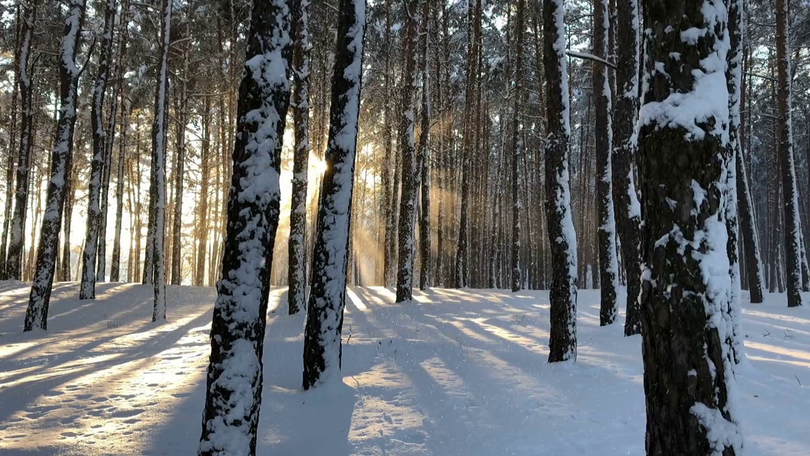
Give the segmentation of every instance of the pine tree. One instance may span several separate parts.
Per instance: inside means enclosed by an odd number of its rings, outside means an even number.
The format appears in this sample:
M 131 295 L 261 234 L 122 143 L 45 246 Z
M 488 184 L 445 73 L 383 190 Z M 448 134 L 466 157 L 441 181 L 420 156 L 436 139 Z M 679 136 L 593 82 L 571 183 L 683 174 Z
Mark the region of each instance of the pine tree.
M 801 289 L 801 276 L 800 253 L 801 237 L 798 215 L 798 207 L 794 151 L 793 148 L 791 84 L 791 68 L 789 42 L 788 0 L 776 0 L 776 59 L 778 86 L 777 93 L 777 105 L 779 136 L 778 146 L 782 181 L 782 196 L 785 210 L 784 219 L 784 244 L 788 307 L 802 306 Z
M 295 314 L 306 305 L 306 268 L 307 264 L 306 247 L 306 239 L 308 172 L 308 162 L 310 150 L 309 131 L 309 86 L 310 66 L 309 57 L 310 45 L 308 25 L 309 17 L 309 0 L 293 0 L 292 5 L 292 21 L 294 32 L 292 108 L 293 114 L 295 143 L 293 147 L 294 155 L 292 186 L 289 242 L 288 309 L 289 314 Z
M 111 64 L 113 43 L 113 33 L 116 8 L 116 0 L 106 0 L 105 5 L 103 30 L 101 35 L 98 71 L 93 88 L 91 111 L 91 121 L 93 136 L 93 150 L 88 197 L 88 208 L 86 235 L 84 250 L 82 260 L 82 274 L 79 295 L 79 299 L 95 299 L 96 267 L 98 239 L 104 234 L 100 232 L 101 216 L 101 190 L 103 182 L 103 169 L 105 165 L 107 132 L 105 130 L 103 115 L 104 102 Z
M 59 116 L 51 159 L 51 171 L 46 200 L 46 209 L 42 219 L 42 224 L 37 252 L 36 268 L 29 299 L 24 325 L 24 331 L 30 331 L 36 328 L 46 330 L 50 296 L 54 277 L 56 258 L 59 244 L 58 238 L 61 228 L 66 179 L 72 167 L 73 137 L 77 113 L 77 101 L 78 82 L 81 72 L 76 61 L 77 51 L 80 45 L 82 27 L 85 14 L 85 0 L 71 0 L 65 24 L 65 33 L 62 39 L 59 56 L 60 94 Z
M 524 0 L 517 0 L 517 6 L 515 31 L 516 29 L 515 46 L 516 51 L 514 77 L 514 99 L 512 125 L 512 146 L 513 150 L 512 163 L 512 237 L 511 262 L 512 275 L 511 290 L 515 292 L 521 290 L 523 285 L 521 260 L 521 213 L 523 209 L 523 202 L 521 196 L 521 166 L 523 158 L 523 146 L 521 124 L 521 102 L 524 95 L 523 75 L 524 13 Z
M 549 240 L 551 245 L 552 279 L 550 290 L 550 325 L 549 362 L 575 360 L 577 351 L 576 329 L 577 277 L 576 237 L 571 210 L 571 200 L 569 184 L 570 175 L 568 169 L 570 130 L 569 117 L 570 113 L 564 17 L 565 13 L 563 0 L 543 0 L 544 29 L 544 66 L 546 81 L 547 136 L 545 150 L 546 208 Z
M 19 46 L 16 50 L 15 61 L 19 94 L 21 102 L 21 116 L 19 150 L 17 161 L 14 200 L 14 206 L 9 233 L 9 240 L 4 273 L 4 279 L 22 280 L 22 259 L 24 248 L 26 218 L 29 183 L 29 171 L 33 141 L 34 116 L 33 95 L 33 83 L 34 63 L 31 59 L 32 43 L 40 0 L 30 0 L 24 8 L 23 12 L 19 38 Z
M 329 139 L 325 157 L 327 168 L 322 180 L 320 203 L 318 208 L 316 242 L 314 252 L 313 272 L 305 331 L 303 387 L 308 389 L 330 381 L 340 381 L 341 337 L 346 288 L 349 234 L 360 99 L 366 12 L 365 0 L 340 0 L 338 8 L 337 43 L 332 80 Z
M 148 239 L 152 253 L 148 270 L 152 273 L 151 282 L 153 286 L 153 310 L 152 321 L 156 321 L 160 318 L 166 320 L 166 302 L 165 289 L 166 283 L 164 246 L 165 242 L 166 172 L 166 150 L 167 132 L 169 83 L 168 78 L 168 58 L 170 50 L 170 43 L 172 4 L 172 0 L 163 0 L 161 28 L 161 57 L 158 74 L 157 88 L 155 92 L 154 119 L 152 126 L 152 167 L 150 177 L 150 202 L 152 237 Z
M 642 247 L 644 266 L 641 300 L 642 310 L 644 378 L 647 415 L 647 455 L 691 454 L 733 456 L 741 451 L 742 441 L 734 407 L 735 384 L 728 340 L 733 330 L 726 316 L 731 302 L 725 207 L 730 202 L 725 191 L 729 154 L 727 147 L 729 112 L 725 70 L 728 47 L 726 7 L 721 0 L 679 0 L 644 8 L 645 24 L 651 24 L 646 35 L 647 60 L 639 125 L 639 175 L 642 192 Z
M 400 119 L 399 132 L 400 152 L 402 161 L 401 174 L 402 190 L 400 200 L 398 238 L 398 253 L 396 303 L 407 302 L 412 299 L 413 271 L 415 249 L 414 234 L 420 170 L 416 155 L 414 131 L 415 125 L 415 103 L 414 94 L 417 83 L 417 68 L 419 35 L 418 24 L 418 0 L 407 0 L 405 4 L 405 30 L 403 56 L 405 61 L 401 87 L 399 91 L 402 98 L 403 108 Z
M 418 148 L 418 159 L 421 169 L 421 214 L 419 226 L 420 234 L 420 288 L 423 292 L 430 286 L 432 273 L 432 261 L 433 253 L 431 249 L 431 206 L 430 202 L 431 194 L 431 156 L 429 144 L 430 138 L 431 101 L 430 68 L 431 0 L 423 0 L 422 16 L 423 29 L 421 34 L 422 42 L 422 99 L 420 127 L 420 136 Z
M 290 96 L 291 46 L 289 9 L 285 0 L 257 0 L 253 2 L 246 54 L 247 58 L 239 91 L 237 131 L 233 154 L 233 172 L 228 203 L 228 217 L 220 281 L 218 285 L 211 332 L 211 354 L 207 377 L 206 398 L 199 455 L 255 455 L 262 390 L 263 348 L 269 292 L 269 278 L 280 208 L 280 189 L 279 178 L 282 142 Z

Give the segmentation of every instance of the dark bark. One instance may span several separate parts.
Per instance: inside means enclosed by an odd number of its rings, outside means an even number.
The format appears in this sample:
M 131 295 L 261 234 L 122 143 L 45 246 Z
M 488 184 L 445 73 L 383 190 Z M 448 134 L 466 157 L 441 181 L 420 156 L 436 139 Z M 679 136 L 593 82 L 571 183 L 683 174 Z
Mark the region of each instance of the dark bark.
M 200 198 L 197 210 L 197 234 L 196 238 L 198 242 L 196 272 L 194 278 L 194 286 L 202 286 L 207 282 L 206 277 L 206 260 L 208 245 L 209 222 L 208 217 L 208 212 L 209 184 L 211 169 L 211 158 L 210 154 L 211 148 L 211 102 L 210 97 L 206 96 L 203 102 L 204 110 L 202 116 L 202 124 L 203 134 L 201 146 L 200 169 L 201 169 Z
M 327 169 L 323 176 L 317 220 L 317 228 L 311 288 L 305 329 L 303 387 L 306 390 L 325 382 L 340 381 L 341 338 L 346 289 L 346 277 L 353 183 L 361 86 L 361 74 L 365 26 L 365 0 L 340 0 L 338 8 L 337 39 L 332 84 L 329 138 L 325 158 Z
M 129 109 L 126 103 L 124 80 L 126 65 L 126 54 L 128 34 L 128 27 L 122 25 L 118 57 L 118 89 L 120 100 L 121 112 L 119 150 L 116 173 L 116 212 L 110 278 L 111 283 L 120 281 L 121 245 L 121 239 L 123 208 L 124 180 L 125 169 L 127 160 L 127 134 L 129 127 Z M 121 9 L 122 24 L 126 24 L 128 8 L 128 0 L 124 0 Z
M 638 33 L 639 21 L 637 0 L 619 0 L 617 4 L 616 31 L 618 53 L 616 75 L 617 90 L 615 116 L 613 120 L 614 152 L 612 158 L 613 193 L 618 233 L 621 240 L 622 260 L 626 276 L 627 289 L 626 314 L 624 332 L 627 336 L 641 333 L 641 325 L 639 303 L 641 265 L 639 252 L 640 224 L 639 202 L 636 194 L 633 171 L 637 146 L 633 138 L 634 121 L 637 117 L 638 105 L 638 84 L 639 56 Z
M 515 292 L 520 290 L 523 285 L 521 274 L 522 268 L 520 257 L 522 253 L 521 244 L 521 213 L 523 209 L 523 202 L 521 196 L 521 163 L 523 156 L 523 146 L 521 124 L 521 104 L 523 96 L 523 66 L 524 22 L 524 0 L 517 0 L 517 6 L 515 30 L 516 30 L 514 47 L 516 51 L 514 75 L 514 99 L 511 137 L 513 150 L 512 159 L 512 231 L 511 254 L 511 267 L 512 273 L 511 290 Z
M 309 56 L 310 46 L 308 25 L 309 9 L 309 0 L 293 0 L 292 5 L 292 22 L 294 30 L 292 107 L 294 128 L 294 156 L 291 201 L 290 228 L 288 251 L 289 258 L 288 279 L 289 288 L 288 295 L 288 313 L 292 315 L 303 309 L 306 304 L 306 273 L 307 267 L 306 240 L 308 173 L 310 148 L 309 131 L 309 83 L 310 67 Z
M 733 330 L 727 316 L 729 303 L 728 274 L 725 213 L 726 165 L 730 162 L 723 132 L 728 127 L 723 111 L 729 112 L 724 99 L 703 117 L 671 122 L 677 110 L 690 110 L 689 100 L 698 95 L 702 82 L 698 78 L 725 81 L 723 42 L 726 29 L 726 11 L 709 7 L 705 0 L 679 0 L 647 6 L 644 10 L 645 23 L 651 27 L 645 35 L 648 55 L 645 69 L 649 84 L 644 93 L 639 138 L 639 176 L 642 192 L 642 256 L 645 266 L 641 293 L 644 375 L 647 417 L 646 446 L 648 455 L 669 455 L 676 454 L 733 456 L 741 451 L 742 442 L 733 407 L 728 398 L 735 386 L 727 339 Z M 675 93 L 686 96 L 686 106 L 677 107 L 662 102 Z M 697 26 L 704 32 L 691 41 L 680 38 Z M 704 270 L 711 267 L 721 277 L 705 276 Z
M 549 362 L 576 360 L 577 346 L 576 331 L 577 275 L 576 239 L 571 212 L 568 163 L 570 134 L 569 117 L 569 99 L 564 34 L 564 11 L 563 0 L 543 0 L 545 93 L 548 131 L 545 148 L 546 206 L 549 241 L 551 245 L 552 280 L 549 293 L 550 305 L 550 321 Z
M 6 157 L 5 191 L 2 232 L 0 234 L 0 280 L 6 280 L 6 263 L 9 232 L 12 214 L 14 195 L 15 156 L 17 132 L 17 121 L 19 93 L 18 75 L 20 71 L 15 71 L 12 82 L 12 87 L 8 131 L 8 145 Z M 22 26 L 21 14 L 21 5 L 17 4 L 15 11 L 15 40 L 14 45 L 15 52 L 19 49 Z M 17 55 L 15 55 L 15 70 L 17 63 Z
M 199 455 L 255 455 L 262 390 L 262 360 L 269 289 L 269 278 L 280 208 L 279 181 L 282 142 L 290 94 L 289 82 L 290 70 L 289 60 L 291 51 L 289 10 L 284 0 L 258 0 L 253 3 L 243 79 L 239 88 L 236 141 L 234 145 L 230 195 L 228 201 L 228 217 L 220 281 L 217 286 L 218 295 L 214 309 L 211 333 L 211 353 L 207 376 L 206 401 L 203 416 Z M 266 77 L 276 68 L 283 69 L 284 73 Z
M 59 117 L 51 159 L 51 169 L 46 200 L 46 210 L 43 216 L 37 253 L 36 268 L 29 299 L 24 325 L 24 331 L 30 331 L 36 328 L 47 330 L 47 319 L 53 280 L 64 206 L 65 182 L 72 165 L 73 137 L 77 112 L 77 89 L 80 72 L 76 63 L 76 56 L 80 43 L 80 36 L 85 14 L 85 0 L 71 0 L 65 25 L 59 58 L 60 64 L 60 100 Z
M 420 236 L 420 290 L 425 291 L 431 285 L 432 269 L 431 230 L 431 164 L 432 164 L 429 144 L 430 136 L 431 103 L 430 64 L 431 0 L 423 0 L 422 17 L 423 28 L 421 33 L 422 41 L 422 100 L 418 159 L 421 169 L 421 214 L 419 226 Z

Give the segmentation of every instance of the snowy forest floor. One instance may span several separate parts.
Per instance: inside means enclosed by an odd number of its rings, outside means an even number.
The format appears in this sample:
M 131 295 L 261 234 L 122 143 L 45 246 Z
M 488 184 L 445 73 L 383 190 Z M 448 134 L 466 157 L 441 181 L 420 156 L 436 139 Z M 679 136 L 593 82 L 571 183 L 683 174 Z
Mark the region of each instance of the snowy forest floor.
M 579 357 L 575 364 L 547 364 L 548 293 L 439 289 L 415 294 L 415 303 L 393 306 L 393 293 L 385 288 L 351 288 L 348 293 L 343 342 L 343 386 L 300 392 L 303 316 L 286 316 L 286 288 L 272 289 L 264 358 L 264 390 L 259 437 L 259 454 L 286 456 L 370 456 L 643 455 L 645 418 L 640 337 L 622 337 L 623 319 L 611 327 L 599 328 L 598 290 L 582 290 L 579 296 Z M 131 284 L 99 284 L 96 301 L 79 301 L 77 283 L 57 284 L 52 297 L 48 332 L 21 333 L 29 288 L 23 283 L 1 282 L 0 287 L 0 455 L 194 455 L 200 431 L 209 343 L 208 333 L 215 290 L 210 288 L 168 287 L 169 322 L 151 324 L 150 288 Z M 749 455 L 804 456 L 810 454 L 810 308 L 786 309 L 784 295 L 770 295 L 763 305 L 743 304 L 748 364 L 738 375 L 740 411 Z

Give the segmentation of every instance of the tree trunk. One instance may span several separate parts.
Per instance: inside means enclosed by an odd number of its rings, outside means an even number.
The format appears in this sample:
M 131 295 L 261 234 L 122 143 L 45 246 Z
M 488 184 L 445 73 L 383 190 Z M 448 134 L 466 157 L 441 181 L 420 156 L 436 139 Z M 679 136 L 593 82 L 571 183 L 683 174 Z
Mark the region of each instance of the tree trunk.
M 294 157 L 291 202 L 290 229 L 288 252 L 289 257 L 288 276 L 288 313 L 292 315 L 303 309 L 306 304 L 306 272 L 307 268 L 306 239 L 308 174 L 310 146 L 309 135 L 309 83 L 310 67 L 309 56 L 310 46 L 308 25 L 309 17 L 309 0 L 293 0 L 292 19 L 294 31 L 292 108 L 293 114 L 295 143 L 293 147 Z
M 104 234 L 100 232 L 101 214 L 101 190 L 103 183 L 103 175 L 104 161 L 106 157 L 106 135 L 103 117 L 103 110 L 107 84 L 110 72 L 110 61 L 112 57 L 113 35 L 114 22 L 116 9 L 115 0 L 107 0 L 105 4 L 104 27 L 101 39 L 98 71 L 93 88 L 91 112 L 91 123 L 93 142 L 93 151 L 88 196 L 88 207 L 85 246 L 82 258 L 82 274 L 79 295 L 79 299 L 95 299 L 96 267 L 98 239 Z
M 211 332 L 211 353 L 207 379 L 206 398 L 199 451 L 198 455 L 255 455 L 257 434 L 262 391 L 262 358 L 274 241 L 279 220 L 280 200 L 279 179 L 282 143 L 290 91 L 289 77 L 291 71 L 289 61 L 291 50 L 289 10 L 285 0 L 258 0 L 253 3 L 244 75 L 239 88 L 237 132 L 233 153 L 233 164 L 228 209 L 228 219 L 220 281 L 218 285 Z
M 550 288 L 550 322 L 549 362 L 575 360 L 577 351 L 576 327 L 577 277 L 576 237 L 570 205 L 571 197 L 569 185 L 569 145 L 570 135 L 569 112 L 569 96 L 564 21 L 565 14 L 563 0 L 543 0 L 544 30 L 544 62 L 548 134 L 545 147 L 546 187 L 546 206 L 549 241 L 551 245 L 552 281 Z
M 627 289 L 626 314 L 624 332 L 626 336 L 640 334 L 641 328 L 639 302 L 641 266 L 639 252 L 640 224 L 640 207 L 635 188 L 633 166 L 637 149 L 637 143 L 633 137 L 633 131 L 638 109 L 639 39 L 639 19 L 638 0 L 618 0 L 617 5 L 616 29 L 618 56 L 616 75 L 616 83 L 618 88 L 613 126 L 614 153 L 612 159 L 613 194 L 615 203 L 617 227 L 621 241 L 622 259 L 626 275 Z
M 779 153 L 781 168 L 785 224 L 784 241 L 788 308 L 802 305 L 801 291 L 800 248 L 800 225 L 798 221 L 798 207 L 792 131 L 792 127 L 790 74 L 791 68 L 789 45 L 788 8 L 788 0 L 776 0 L 776 43 L 778 88 L 777 101 L 779 137 Z
M 19 152 L 17 161 L 14 200 L 14 210 L 12 215 L 5 269 L 5 279 L 20 280 L 22 276 L 22 258 L 24 250 L 26 215 L 29 181 L 29 169 L 32 151 L 34 114 L 32 81 L 33 75 L 33 66 L 30 62 L 34 28 L 39 0 L 31 0 L 25 8 L 21 27 L 19 45 L 15 59 L 17 78 L 21 103 L 21 118 Z
M 126 150 L 127 132 L 129 128 L 130 112 L 126 102 L 124 82 L 126 48 L 128 35 L 127 26 L 123 25 L 121 29 L 121 35 L 120 48 L 118 54 L 119 63 L 118 68 L 118 77 L 121 111 L 119 150 L 116 174 L 116 211 L 110 279 L 111 283 L 120 281 L 121 245 L 121 239 L 123 208 L 124 179 L 127 156 Z M 121 11 L 122 23 L 126 24 L 128 8 L 128 1 L 124 0 Z
M 8 138 L 9 136 L 6 158 L 6 171 L 4 207 L 2 231 L 0 234 L 0 280 L 6 280 L 6 263 L 9 232 L 12 214 L 14 197 L 14 181 L 15 169 L 14 152 L 16 148 L 18 103 L 19 88 L 18 79 L 19 71 L 15 71 L 13 75 L 10 113 L 9 117 Z M 20 11 L 22 7 L 18 4 L 15 9 L 15 39 L 14 45 L 15 52 L 20 46 L 20 33 L 22 28 Z M 15 70 L 17 63 L 17 55 L 15 55 Z
M 211 168 L 210 164 L 211 115 L 211 102 L 210 97 L 206 96 L 203 101 L 204 107 L 204 111 L 202 115 L 202 121 L 203 135 L 201 147 L 200 167 L 201 171 L 200 198 L 197 213 L 198 220 L 197 225 L 198 228 L 196 237 L 198 241 L 197 260 L 195 277 L 194 282 L 194 286 L 202 286 L 207 282 L 206 277 L 206 258 L 208 243 L 209 224 L 208 219 L 208 200 L 209 184 Z
M 727 14 L 723 6 L 709 0 L 677 0 L 644 8 L 644 23 L 652 26 L 646 34 L 647 64 L 639 133 L 639 176 L 642 187 L 642 249 L 645 266 L 641 294 L 644 374 L 647 417 L 646 446 L 648 455 L 670 455 L 675 454 L 732 456 L 741 452 L 742 440 L 733 403 L 728 400 L 735 387 L 727 339 L 733 330 L 727 316 L 729 301 L 729 265 L 727 251 L 727 226 L 724 219 L 727 195 L 723 190 L 726 184 L 728 109 L 725 72 Z
M 618 264 L 616 242 L 616 228 L 612 189 L 613 184 L 611 155 L 613 150 L 612 123 L 612 93 L 606 65 L 593 61 L 592 68 L 595 114 L 596 182 L 598 222 L 597 238 L 599 263 L 600 293 L 601 297 L 600 310 L 600 326 L 612 325 L 618 316 L 617 293 Z M 609 56 L 609 47 L 610 13 L 608 0 L 594 0 L 594 55 L 606 60 Z
M 77 111 L 77 88 L 80 71 L 77 66 L 76 59 L 85 12 L 85 0 L 71 0 L 65 24 L 65 30 L 60 49 L 60 102 L 59 117 L 51 160 L 51 170 L 47 193 L 47 207 L 43 216 L 34 277 L 24 324 L 24 331 L 30 331 L 37 327 L 46 331 L 50 297 L 54 276 L 55 263 L 58 247 L 58 236 L 61 229 L 66 177 L 72 166 L 73 137 Z
M 365 0 L 340 0 L 337 27 L 337 45 L 333 75 L 329 138 L 325 159 L 328 168 L 323 177 L 318 215 L 312 279 L 305 330 L 303 388 L 307 390 L 323 383 L 340 382 L 341 337 L 346 288 L 346 273 L 357 135 L 361 85 L 361 74 L 365 26 Z
M 521 161 L 524 154 L 520 118 L 523 93 L 523 67 L 524 21 L 524 0 L 517 0 L 516 22 L 515 26 L 516 34 L 514 46 L 516 53 L 514 68 L 514 99 L 511 136 L 513 152 L 512 157 L 512 222 L 511 267 L 512 273 L 511 290 L 515 292 L 520 290 L 523 284 L 521 278 L 521 237 L 522 233 L 521 218 L 521 213 L 523 209 L 523 203 L 521 195 Z
M 153 290 L 153 310 L 152 321 L 157 321 L 159 317 L 166 320 L 165 271 L 165 253 L 164 249 L 165 235 L 166 175 L 165 171 L 166 163 L 166 149 L 167 133 L 166 126 L 168 118 L 168 102 L 167 97 L 169 92 L 168 69 L 168 57 L 170 50 L 170 38 L 172 7 L 172 0 L 163 0 L 161 31 L 161 56 L 157 89 L 155 93 L 155 114 L 152 129 L 152 168 L 150 177 L 151 185 L 150 202 L 152 218 L 152 238 L 148 240 L 152 252 L 150 268 Z
M 425 291 L 430 286 L 432 273 L 431 227 L 430 218 L 431 206 L 430 202 L 431 192 L 431 161 L 429 144 L 430 134 L 431 102 L 430 67 L 430 11 L 431 0 L 423 0 L 422 17 L 423 28 L 422 33 L 422 105 L 418 159 L 421 169 L 422 182 L 421 187 L 421 214 L 419 227 L 420 235 L 420 290 Z
M 399 91 L 403 103 L 399 129 L 400 155 L 402 160 L 401 175 L 402 188 L 399 213 L 396 303 L 407 302 L 412 300 L 412 289 L 414 258 L 416 205 L 417 201 L 419 180 L 419 164 L 416 157 L 414 131 L 415 125 L 415 106 L 414 93 L 417 82 L 416 73 L 419 37 L 418 22 L 418 0 L 405 0 L 405 30 L 403 56 L 405 60 L 402 78 L 402 86 Z

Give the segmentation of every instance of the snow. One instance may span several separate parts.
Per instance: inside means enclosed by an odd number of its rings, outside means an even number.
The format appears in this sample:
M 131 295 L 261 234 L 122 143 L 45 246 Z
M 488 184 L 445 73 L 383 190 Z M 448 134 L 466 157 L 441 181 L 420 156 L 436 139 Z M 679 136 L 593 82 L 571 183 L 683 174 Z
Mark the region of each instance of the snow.
M 425 294 L 414 289 L 414 304 L 393 306 L 394 294 L 385 288 L 349 288 L 344 326 L 342 381 L 305 392 L 300 391 L 303 315 L 286 316 L 286 288 L 272 288 L 264 357 L 264 388 L 257 454 L 278 455 L 512 456 L 644 455 L 645 414 L 640 336 L 623 337 L 623 311 L 618 325 L 599 328 L 599 291 L 580 290 L 577 363 L 547 364 L 548 292 L 433 289 Z M 151 323 L 151 286 L 115 283 L 98 284 L 96 301 L 77 300 L 78 283 L 55 284 L 48 332 L 21 333 L 29 285 L 18 282 L 0 282 L 0 453 L 12 455 L 166 455 L 195 454 L 198 443 L 208 361 L 211 306 L 217 294 L 213 288 L 167 286 L 167 298 L 177 317 L 163 324 Z M 750 305 L 744 292 L 742 326 L 749 363 L 737 370 L 739 417 L 745 433 L 745 454 L 761 456 L 802 456 L 810 454 L 806 412 L 810 406 L 810 308 L 786 309 L 783 295 L 768 294 L 764 304 Z M 706 424 L 720 415 L 697 406 L 692 411 Z M 715 425 L 709 438 L 719 442 L 732 436 Z

